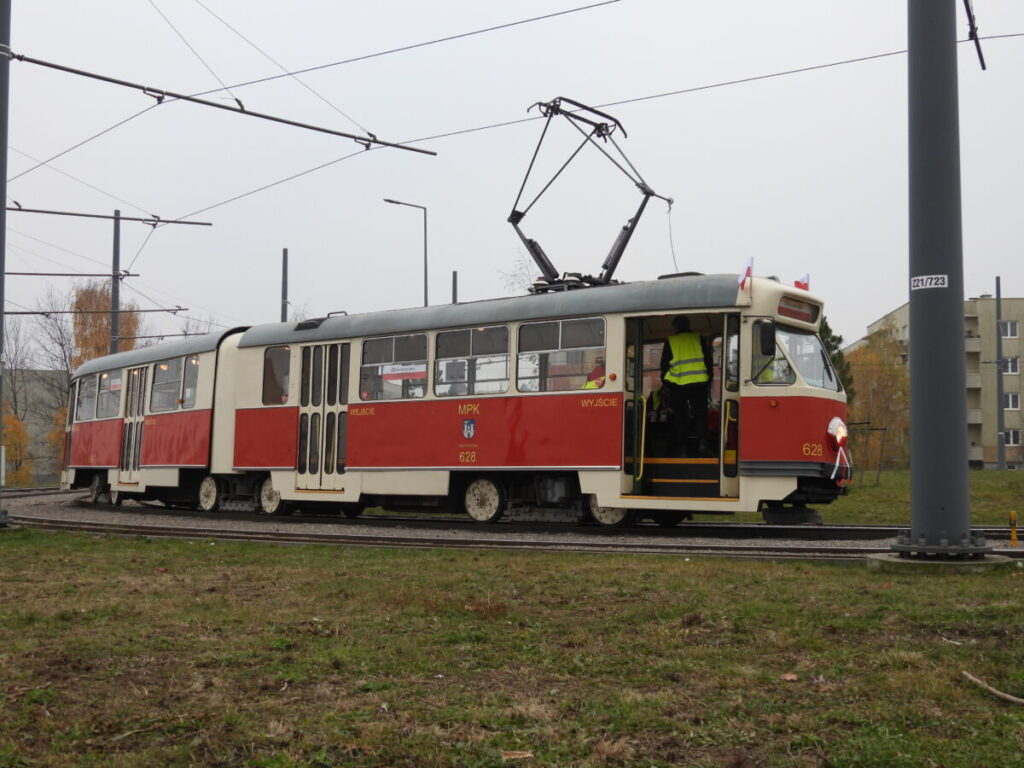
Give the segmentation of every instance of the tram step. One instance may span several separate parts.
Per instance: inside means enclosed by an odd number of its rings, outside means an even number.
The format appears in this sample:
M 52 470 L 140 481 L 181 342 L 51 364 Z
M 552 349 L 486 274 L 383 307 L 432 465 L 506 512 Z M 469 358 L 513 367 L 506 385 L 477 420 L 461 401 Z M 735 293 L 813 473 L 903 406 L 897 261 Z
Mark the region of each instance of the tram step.
M 650 481 L 650 494 L 660 497 L 695 498 L 718 498 L 721 494 L 719 480 L 706 480 L 678 479 L 658 477 L 652 477 Z
M 718 459 L 712 458 L 700 458 L 696 459 L 680 458 L 644 458 L 644 474 L 654 478 L 660 478 L 668 480 L 709 480 L 718 481 L 720 472 Z M 625 457 L 625 472 L 632 473 L 633 469 L 632 457 Z

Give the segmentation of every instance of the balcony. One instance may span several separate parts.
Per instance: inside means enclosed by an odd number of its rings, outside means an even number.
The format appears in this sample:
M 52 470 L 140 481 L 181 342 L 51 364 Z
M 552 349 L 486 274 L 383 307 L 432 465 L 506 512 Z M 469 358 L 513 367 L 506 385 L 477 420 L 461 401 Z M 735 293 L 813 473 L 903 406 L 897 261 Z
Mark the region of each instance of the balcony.
M 974 336 L 965 337 L 965 352 L 970 353 L 980 353 L 981 349 L 981 341 L 980 337 Z
M 966 389 L 980 389 L 982 385 L 980 373 L 966 373 Z
M 981 409 L 968 409 L 967 414 L 967 424 L 982 424 L 982 413 Z
M 984 461 L 984 449 L 980 446 L 969 446 L 968 451 L 968 461 Z

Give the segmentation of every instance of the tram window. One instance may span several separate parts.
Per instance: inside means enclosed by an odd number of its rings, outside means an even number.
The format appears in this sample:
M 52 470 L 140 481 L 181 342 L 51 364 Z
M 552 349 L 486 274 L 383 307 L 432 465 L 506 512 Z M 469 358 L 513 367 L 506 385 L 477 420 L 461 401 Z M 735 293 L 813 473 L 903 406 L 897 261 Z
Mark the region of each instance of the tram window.
M 384 400 L 422 398 L 426 395 L 427 375 L 427 334 L 410 334 L 370 340 L 363 343 L 363 361 L 360 372 L 360 396 L 362 400 Z
M 264 405 L 278 405 L 288 403 L 288 398 L 290 363 L 290 348 L 286 346 L 267 347 L 264 356 L 262 401 Z
M 311 359 L 312 355 L 309 346 L 301 349 L 300 393 L 300 405 L 304 407 L 309 405 L 310 375 Z
M 334 406 L 337 401 L 338 361 L 338 344 L 332 344 L 328 346 L 327 365 L 327 385 L 326 402 L 328 406 Z
M 102 418 L 114 417 L 118 414 L 121 388 L 122 375 L 121 371 L 112 371 L 99 374 L 98 395 L 96 409 L 96 418 Z
M 739 387 L 739 318 L 733 314 L 727 318 L 726 329 L 726 335 L 724 377 L 725 389 L 732 392 L 738 391 Z
M 341 359 L 340 363 L 341 367 L 340 386 L 338 396 L 338 405 L 344 405 L 348 403 L 349 369 L 350 350 L 349 343 L 341 344 Z
M 316 407 L 320 406 L 322 402 L 323 390 L 323 346 L 316 346 L 313 351 L 313 358 L 311 404 Z
M 506 392 L 508 388 L 508 328 L 504 326 L 488 327 L 438 333 L 436 343 L 435 394 L 439 396 L 494 394 Z
M 569 391 L 598 388 L 604 386 L 605 328 L 603 318 L 581 319 L 524 324 L 520 326 L 517 383 L 519 391 L 531 392 Z M 594 375 L 600 371 L 600 378 Z
M 154 371 L 150 403 L 150 409 L 154 412 L 174 410 L 178 407 L 182 376 L 182 360 L 178 358 L 157 363 L 154 367 Z
M 80 379 L 78 387 L 78 395 L 76 409 L 76 421 L 82 421 L 95 419 L 97 392 L 97 382 L 95 376 L 91 376 L 85 379 Z
M 825 349 L 819 337 L 812 332 L 778 326 L 776 332 L 778 344 L 785 349 L 788 356 L 793 363 L 807 385 L 832 391 L 842 391 L 842 386 Z
M 763 355 L 757 343 L 751 345 L 753 349 L 752 365 L 752 377 L 755 384 L 762 385 L 790 385 L 796 382 L 795 374 L 781 347 L 777 344 L 774 356 Z M 753 329 L 753 338 L 756 339 L 760 337 L 762 321 L 757 321 Z
M 187 409 L 192 408 L 196 405 L 199 367 L 199 355 L 192 355 L 186 359 L 183 381 L 182 398 L 182 408 Z

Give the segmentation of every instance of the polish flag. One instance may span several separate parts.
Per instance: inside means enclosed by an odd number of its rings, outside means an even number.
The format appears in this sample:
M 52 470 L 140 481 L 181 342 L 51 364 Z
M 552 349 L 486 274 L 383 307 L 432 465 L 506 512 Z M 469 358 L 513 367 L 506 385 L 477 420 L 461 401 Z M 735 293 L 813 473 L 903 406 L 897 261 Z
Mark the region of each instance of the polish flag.
M 809 273 L 805 273 L 803 276 L 795 281 L 794 286 L 805 291 L 809 290 Z
M 740 291 L 744 289 L 748 280 L 752 278 L 752 268 L 753 258 L 751 255 L 747 261 L 743 272 L 739 276 L 739 283 Z

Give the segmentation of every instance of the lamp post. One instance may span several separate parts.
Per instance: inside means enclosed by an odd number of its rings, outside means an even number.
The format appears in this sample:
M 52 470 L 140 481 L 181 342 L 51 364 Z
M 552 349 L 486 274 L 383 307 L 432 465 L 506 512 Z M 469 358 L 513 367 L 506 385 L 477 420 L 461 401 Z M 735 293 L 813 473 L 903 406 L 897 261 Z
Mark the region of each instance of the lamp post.
M 405 206 L 420 209 L 423 213 L 423 297 L 424 307 L 428 306 L 428 257 L 427 234 L 427 208 L 424 206 L 396 200 L 385 198 L 384 201 L 386 203 Z

